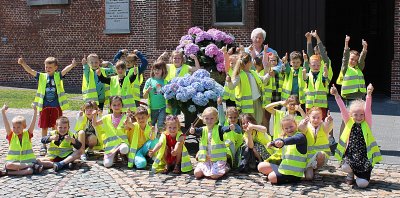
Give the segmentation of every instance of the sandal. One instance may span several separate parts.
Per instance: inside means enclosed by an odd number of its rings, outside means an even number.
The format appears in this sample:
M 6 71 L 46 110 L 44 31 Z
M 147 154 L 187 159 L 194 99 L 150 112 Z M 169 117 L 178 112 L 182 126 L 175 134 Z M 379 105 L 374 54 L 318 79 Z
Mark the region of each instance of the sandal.
M 172 172 L 175 174 L 180 174 L 181 172 L 180 168 L 180 164 L 179 164 L 175 165 L 175 166 Z
M 33 167 L 33 172 L 34 174 L 38 174 L 42 172 L 43 170 L 43 165 L 41 165 L 37 163 L 33 163 L 32 169 Z
M 40 149 L 40 156 L 45 156 L 47 153 L 47 147 L 43 145 Z

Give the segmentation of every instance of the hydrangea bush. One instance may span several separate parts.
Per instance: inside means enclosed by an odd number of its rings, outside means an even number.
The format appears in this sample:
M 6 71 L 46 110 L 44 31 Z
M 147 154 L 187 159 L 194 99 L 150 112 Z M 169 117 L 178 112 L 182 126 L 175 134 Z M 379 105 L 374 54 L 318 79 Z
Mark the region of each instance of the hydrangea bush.
M 207 106 L 215 106 L 218 97 L 223 95 L 224 90 L 222 85 L 216 82 L 214 79 L 210 78 L 210 73 L 203 69 L 199 69 L 191 75 L 187 74 L 183 77 L 177 77 L 171 80 L 171 82 L 163 87 L 162 89 L 164 96 L 171 104 L 175 104 L 181 107 L 183 111 L 187 110 L 191 113 L 199 113 L 203 111 Z
M 224 46 L 228 46 L 228 48 L 234 45 L 235 38 L 231 35 L 219 30 L 215 29 L 209 29 L 208 31 L 204 31 L 197 27 L 193 27 L 188 30 L 188 34 L 181 37 L 180 43 L 177 47 L 176 50 L 184 52 L 187 59 L 187 63 L 194 66 L 194 61 L 188 57 L 192 54 L 197 56 L 201 66 L 212 74 L 213 78 L 216 76 L 212 73 L 220 72 L 216 75 L 222 75 L 222 84 L 225 79 L 225 74 L 224 58 L 223 53 L 220 49 Z M 220 83 L 220 79 L 215 79 Z

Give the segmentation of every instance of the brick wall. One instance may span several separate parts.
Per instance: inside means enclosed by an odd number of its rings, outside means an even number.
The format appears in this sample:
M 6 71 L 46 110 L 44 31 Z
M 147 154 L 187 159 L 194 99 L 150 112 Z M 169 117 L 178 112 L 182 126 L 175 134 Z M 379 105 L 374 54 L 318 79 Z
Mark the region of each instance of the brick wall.
M 178 45 L 180 37 L 185 34 L 190 27 L 198 26 L 206 30 L 213 27 L 212 20 L 212 0 L 186 0 L 174 1 L 170 0 L 152 1 L 130 0 L 130 19 L 131 33 L 120 35 L 107 35 L 103 33 L 105 22 L 104 14 L 105 6 L 104 0 L 87 0 L 73 1 L 68 5 L 34 6 L 29 8 L 25 0 L 16 0 L 11 3 L 6 0 L 0 0 L 0 37 L 6 37 L 8 41 L 4 44 L 0 42 L 0 85 L 26 87 L 34 88 L 37 84 L 33 77 L 28 74 L 17 63 L 18 57 L 22 55 L 33 69 L 39 71 L 44 71 L 44 61 L 49 55 L 58 58 L 61 64 L 60 70 L 70 63 L 74 57 L 79 64 L 84 55 L 91 53 L 97 53 L 103 60 L 111 60 L 116 52 L 120 49 L 126 48 L 130 50 L 137 49 L 143 52 L 151 63 L 165 50 L 172 51 Z M 238 43 L 249 45 L 251 31 L 257 26 L 258 22 L 257 0 L 246 0 L 245 26 L 216 26 L 215 28 L 231 33 L 236 37 Z M 68 91 L 80 92 L 82 70 L 80 64 L 66 76 L 65 86 Z M 39 12 L 44 9 L 61 9 L 61 14 L 44 15 Z
M 394 25 L 394 59 L 392 62 L 392 66 L 391 85 L 391 99 L 394 100 L 400 100 L 400 0 L 395 0 Z

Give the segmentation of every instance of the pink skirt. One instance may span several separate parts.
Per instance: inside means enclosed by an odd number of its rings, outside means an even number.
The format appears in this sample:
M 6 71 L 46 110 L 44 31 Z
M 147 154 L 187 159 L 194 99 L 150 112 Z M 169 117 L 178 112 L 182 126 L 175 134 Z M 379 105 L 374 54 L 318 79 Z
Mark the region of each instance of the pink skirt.
M 213 162 L 207 161 L 209 162 L 198 162 L 197 166 L 195 171 L 201 170 L 203 172 L 204 176 L 208 177 L 213 175 L 217 175 L 221 176 L 227 173 L 230 169 L 226 161 L 221 161 Z

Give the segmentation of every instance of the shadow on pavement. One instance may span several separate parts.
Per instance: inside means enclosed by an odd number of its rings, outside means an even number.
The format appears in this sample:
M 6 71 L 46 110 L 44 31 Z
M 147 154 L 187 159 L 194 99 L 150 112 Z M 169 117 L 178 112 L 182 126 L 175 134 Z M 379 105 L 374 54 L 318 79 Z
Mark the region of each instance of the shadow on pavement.
M 381 150 L 381 154 L 384 155 L 391 156 L 395 156 L 399 157 L 400 155 L 400 151 L 392 150 Z

